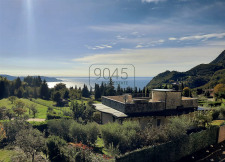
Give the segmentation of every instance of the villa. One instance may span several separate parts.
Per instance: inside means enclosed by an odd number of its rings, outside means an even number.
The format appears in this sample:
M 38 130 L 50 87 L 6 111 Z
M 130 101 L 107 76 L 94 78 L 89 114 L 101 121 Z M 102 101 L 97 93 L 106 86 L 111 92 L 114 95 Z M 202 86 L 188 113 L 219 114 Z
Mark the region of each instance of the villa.
M 134 98 L 130 95 L 112 96 L 102 96 L 102 104 L 94 104 L 96 110 L 101 112 L 101 124 L 105 124 L 109 122 L 113 122 L 117 121 L 117 122 L 121 123 L 126 120 L 133 120 L 138 121 L 143 126 L 150 122 L 155 126 L 159 126 L 165 124 L 170 117 L 184 114 L 188 114 L 198 109 L 198 101 L 196 98 L 182 97 L 181 91 L 177 91 L 172 89 L 152 89 L 152 97 L 140 97 Z

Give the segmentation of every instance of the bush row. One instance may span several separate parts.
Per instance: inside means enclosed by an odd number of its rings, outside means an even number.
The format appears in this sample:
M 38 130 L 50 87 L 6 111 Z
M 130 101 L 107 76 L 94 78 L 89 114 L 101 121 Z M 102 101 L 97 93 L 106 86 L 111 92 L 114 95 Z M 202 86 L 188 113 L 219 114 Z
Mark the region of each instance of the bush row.
M 73 120 L 69 119 L 70 120 L 63 119 L 59 119 L 57 120 L 52 120 L 48 121 L 47 126 L 48 124 L 48 130 L 50 134 L 54 135 L 59 136 L 65 140 L 69 142 L 78 142 L 76 143 L 82 142 L 83 144 L 92 145 L 94 144 L 97 139 L 98 134 L 99 132 L 98 125 L 95 123 L 88 123 L 85 125 L 80 124 Z
M 142 148 L 131 152 L 116 158 L 116 161 L 120 162 L 121 161 L 125 162 L 142 161 L 153 161 L 157 162 L 168 161 L 176 161 L 182 158 L 208 146 L 217 143 L 218 130 L 218 126 L 212 126 L 212 127 L 197 133 L 193 133 L 189 135 L 184 135 L 180 138 L 160 145 Z
M 83 162 L 81 161 L 90 162 L 98 162 L 100 161 L 103 162 L 108 160 L 104 159 L 102 155 L 94 154 L 91 150 L 87 149 L 83 149 L 69 145 L 68 145 L 66 141 L 57 136 L 50 136 L 47 140 L 46 146 L 47 144 L 47 150 L 49 157 L 50 160 L 53 161 L 57 161 L 74 162 L 78 161 Z
M 139 133 L 141 130 L 141 128 L 138 122 L 124 122 L 123 125 L 120 124 L 116 122 L 114 123 L 109 123 L 101 127 L 102 137 L 106 146 L 108 147 L 111 145 L 115 146 L 113 147 L 118 147 L 121 152 L 123 153 L 127 151 L 128 150 L 132 150 L 141 146 L 140 142 Z

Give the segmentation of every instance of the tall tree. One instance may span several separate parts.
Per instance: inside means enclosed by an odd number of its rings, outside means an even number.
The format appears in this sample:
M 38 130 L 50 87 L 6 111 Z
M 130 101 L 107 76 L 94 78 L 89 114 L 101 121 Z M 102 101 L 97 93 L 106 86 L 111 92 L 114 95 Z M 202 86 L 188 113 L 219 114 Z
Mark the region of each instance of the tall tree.
M 116 94 L 116 92 L 114 88 L 114 84 L 111 77 L 110 78 L 109 82 L 106 88 L 106 95 L 109 96 L 115 96 Z
M 40 98 L 47 100 L 49 99 L 49 90 L 48 86 L 46 82 L 46 81 L 45 79 L 41 85 L 40 90 Z
M 16 90 L 16 94 L 18 98 L 22 98 L 23 97 L 23 93 L 24 91 L 22 87 L 18 87 L 20 88 Z
M 118 84 L 116 92 L 117 95 L 122 95 L 122 91 L 120 85 L 121 84 Z
M 65 99 L 69 99 L 69 91 L 67 90 L 65 90 L 63 98 Z M 72 90 L 73 90 L 73 89 L 72 88 Z
M 13 104 L 14 104 L 14 103 L 16 99 L 16 97 L 15 96 L 11 96 L 7 99 L 12 102 L 10 103 Z
M 15 88 L 17 89 L 21 87 L 22 83 L 20 78 L 18 76 L 15 82 Z
M 82 90 L 82 96 L 85 97 L 89 98 L 90 97 L 90 93 L 86 85 L 84 83 L 84 86 Z
M 81 116 L 82 118 L 83 110 L 83 104 L 78 104 L 77 101 L 75 102 L 71 102 L 71 110 L 72 110 L 74 115 L 74 119 L 78 121 Z
M 217 84 L 214 88 L 214 96 L 216 99 L 220 99 L 225 98 L 225 84 Z
M 5 86 L 5 85 L 4 81 L 0 81 L 0 99 L 4 98 Z
M 37 88 L 35 87 L 34 89 L 33 96 L 36 100 L 38 97 Z
M 18 146 L 25 152 L 27 156 L 31 156 L 32 158 L 32 162 L 34 162 L 35 156 L 37 152 L 40 152 L 44 150 L 45 146 L 45 140 L 44 136 L 41 132 L 36 129 L 35 129 L 29 128 L 31 129 L 24 129 L 19 132 L 16 136 L 16 142 L 15 142 L 17 146 Z
M 95 96 L 95 100 L 99 100 L 101 97 L 101 92 L 100 88 L 98 84 L 95 84 L 95 92 L 94 90 L 95 94 L 94 92 Z
M 56 84 L 54 87 L 55 92 L 56 91 L 60 91 L 61 90 L 66 89 L 66 85 L 62 83 L 58 83 L 60 84 Z
M 183 96 L 186 97 L 191 97 L 192 96 L 191 91 L 191 89 L 189 87 L 185 87 L 183 90 Z
M 31 110 L 34 118 L 35 118 L 37 113 L 38 113 L 38 111 L 36 107 L 35 105 L 35 107 L 31 107 Z
M 40 76 L 39 75 L 36 79 L 36 86 L 39 87 L 41 86 L 42 80 Z
M 61 96 L 60 91 L 59 93 L 58 91 L 54 93 L 53 98 L 54 101 L 58 103 L 57 104 L 59 107 L 61 104 Z

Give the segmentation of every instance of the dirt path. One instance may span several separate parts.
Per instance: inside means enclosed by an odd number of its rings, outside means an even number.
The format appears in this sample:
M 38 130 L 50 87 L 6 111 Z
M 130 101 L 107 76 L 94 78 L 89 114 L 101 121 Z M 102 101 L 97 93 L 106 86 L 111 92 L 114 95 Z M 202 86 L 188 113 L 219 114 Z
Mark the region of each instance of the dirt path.
M 45 119 L 33 118 L 31 118 L 26 121 L 34 121 L 41 122 L 47 120 Z

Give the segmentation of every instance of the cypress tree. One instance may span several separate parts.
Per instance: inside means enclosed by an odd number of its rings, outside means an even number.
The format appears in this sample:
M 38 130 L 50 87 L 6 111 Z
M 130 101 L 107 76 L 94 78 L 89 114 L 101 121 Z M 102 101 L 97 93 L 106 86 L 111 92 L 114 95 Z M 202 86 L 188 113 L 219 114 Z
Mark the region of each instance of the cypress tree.
M 49 98 L 49 89 L 45 79 L 41 85 L 40 90 L 40 98 L 48 100 Z
M 21 88 L 22 83 L 20 78 L 18 76 L 15 82 L 15 88 L 18 89 L 19 89 L 20 86 Z
M 95 84 L 95 100 L 99 100 L 101 97 L 101 93 L 100 88 L 98 84 Z

